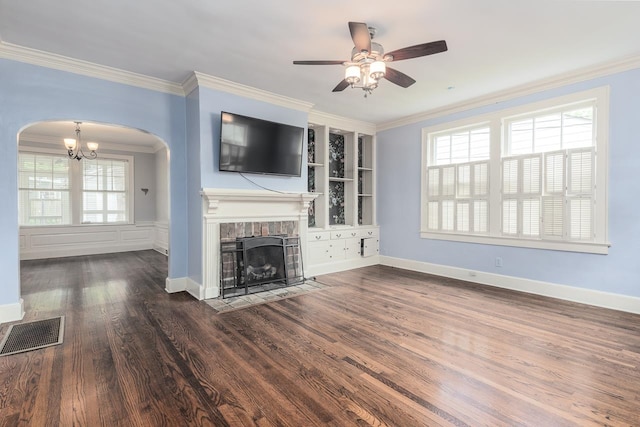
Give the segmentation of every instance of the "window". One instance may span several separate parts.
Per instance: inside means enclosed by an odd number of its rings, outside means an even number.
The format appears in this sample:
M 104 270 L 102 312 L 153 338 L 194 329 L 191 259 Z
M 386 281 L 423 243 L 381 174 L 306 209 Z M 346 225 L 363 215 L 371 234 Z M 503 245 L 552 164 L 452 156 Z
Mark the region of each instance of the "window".
M 21 225 L 62 225 L 71 224 L 69 169 L 69 162 L 66 156 L 61 156 L 31 153 L 20 153 L 18 166 L 19 178 L 19 221 Z
M 439 133 L 432 136 L 432 149 L 426 176 L 429 199 L 427 206 L 427 229 L 431 231 L 474 233 L 485 234 L 488 230 L 488 180 L 490 145 L 490 132 L 488 126 L 477 126 Z
M 132 217 L 133 195 L 131 189 L 131 179 L 133 168 L 133 158 L 129 156 L 111 156 L 103 155 L 97 160 L 70 161 L 67 156 L 33 151 L 23 146 L 19 154 L 19 224 L 23 226 L 128 223 Z
M 122 160 L 102 159 L 83 162 L 83 202 L 82 223 L 102 223 L 127 222 L 127 204 L 127 162 Z
M 602 88 L 494 113 L 473 119 L 423 130 L 423 171 L 422 236 L 430 238 L 599 253 L 606 253 L 608 248 L 606 215 L 608 104 L 608 88 Z

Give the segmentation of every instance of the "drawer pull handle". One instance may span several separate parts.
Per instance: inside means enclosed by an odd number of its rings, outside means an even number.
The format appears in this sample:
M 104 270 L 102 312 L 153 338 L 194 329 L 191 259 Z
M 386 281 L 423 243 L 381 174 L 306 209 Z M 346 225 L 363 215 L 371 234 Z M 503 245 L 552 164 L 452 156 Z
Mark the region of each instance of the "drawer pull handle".
M 322 237 L 318 235 L 317 235 L 314 237 L 318 240 Z
M 341 236 L 341 234 L 336 234 L 336 237 L 340 238 Z
M 372 232 L 370 231 L 369 230 L 368 235 L 372 235 Z
M 355 231 L 354 233 L 353 231 L 351 234 L 352 237 L 355 237 L 356 235 Z

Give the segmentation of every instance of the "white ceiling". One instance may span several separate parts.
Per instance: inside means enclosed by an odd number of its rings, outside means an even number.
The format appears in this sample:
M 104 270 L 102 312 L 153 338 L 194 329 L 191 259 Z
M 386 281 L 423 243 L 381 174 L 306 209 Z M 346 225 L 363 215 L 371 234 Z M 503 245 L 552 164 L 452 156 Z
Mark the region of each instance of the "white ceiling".
M 57 0 L 0 0 L 0 40 L 10 43 L 139 73 L 179 83 L 196 71 L 311 103 L 320 111 L 380 124 L 538 80 L 640 54 L 640 1 L 410 0 L 392 2 L 372 0 L 277 1 L 251 0 L 219 1 L 189 0 Z M 361 89 L 348 89 L 339 93 L 330 92 L 343 78 L 342 66 L 300 66 L 291 64 L 293 60 L 322 59 L 349 59 L 352 46 L 347 21 L 365 22 L 378 28 L 376 39 L 387 51 L 445 38 L 449 52 L 393 63 L 393 67 L 418 81 L 406 90 L 385 80 L 366 100 Z

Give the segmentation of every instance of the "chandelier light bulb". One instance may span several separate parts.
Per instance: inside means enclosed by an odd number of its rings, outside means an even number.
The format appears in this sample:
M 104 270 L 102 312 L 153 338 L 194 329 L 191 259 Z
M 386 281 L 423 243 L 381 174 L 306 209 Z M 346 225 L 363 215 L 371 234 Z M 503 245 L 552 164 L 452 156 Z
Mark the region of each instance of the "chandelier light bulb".
M 87 148 L 91 151 L 96 151 L 98 149 L 99 145 L 97 142 L 87 142 Z

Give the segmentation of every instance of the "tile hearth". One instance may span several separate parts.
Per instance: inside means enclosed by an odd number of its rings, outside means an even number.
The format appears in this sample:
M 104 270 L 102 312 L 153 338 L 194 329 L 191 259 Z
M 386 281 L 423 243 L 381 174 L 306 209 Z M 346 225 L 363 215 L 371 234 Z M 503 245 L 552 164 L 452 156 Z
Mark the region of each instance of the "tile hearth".
M 297 296 L 324 289 L 330 286 L 308 279 L 303 284 L 285 287 L 252 294 L 222 299 L 218 298 L 205 300 L 205 302 L 217 312 L 221 313 L 266 303 Z

